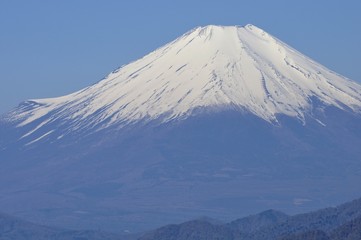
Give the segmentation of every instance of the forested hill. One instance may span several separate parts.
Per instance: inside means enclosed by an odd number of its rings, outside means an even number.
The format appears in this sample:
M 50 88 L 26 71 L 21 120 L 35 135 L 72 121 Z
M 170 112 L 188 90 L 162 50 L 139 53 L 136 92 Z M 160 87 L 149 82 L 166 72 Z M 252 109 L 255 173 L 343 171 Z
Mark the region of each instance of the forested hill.
M 293 216 L 289 216 L 277 211 L 271 210 L 247 217 L 239 219 L 227 224 L 213 224 L 209 222 L 197 220 L 191 221 L 176 225 L 169 225 L 158 229 L 147 234 L 140 238 L 140 240 L 200 240 L 204 239 L 211 240 L 274 240 L 338 240 L 342 239 L 351 240 L 357 240 L 361 239 L 361 198 L 341 205 L 340 206 L 327 208 L 312 212 Z

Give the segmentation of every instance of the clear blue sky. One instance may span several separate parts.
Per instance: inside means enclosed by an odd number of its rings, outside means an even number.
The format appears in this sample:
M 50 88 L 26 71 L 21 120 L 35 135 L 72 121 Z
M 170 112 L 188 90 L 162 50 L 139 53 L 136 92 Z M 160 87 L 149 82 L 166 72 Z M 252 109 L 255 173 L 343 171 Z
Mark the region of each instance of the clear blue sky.
M 251 23 L 263 29 L 336 72 L 354 80 L 361 81 L 361 0 L 335 0 L 323 1 L 307 0 L 301 1 L 271 0 L 248 0 L 196 1 L 185 0 L 181 1 L 139 0 L 126 1 L 116 0 L 65 0 L 61 1 L 33 0 L 0 0 L 0 113 L 7 111 L 22 101 L 31 98 L 40 98 L 60 96 L 80 89 L 96 82 L 119 66 L 134 60 L 163 45 L 196 26 L 213 24 L 220 25 L 243 25 Z

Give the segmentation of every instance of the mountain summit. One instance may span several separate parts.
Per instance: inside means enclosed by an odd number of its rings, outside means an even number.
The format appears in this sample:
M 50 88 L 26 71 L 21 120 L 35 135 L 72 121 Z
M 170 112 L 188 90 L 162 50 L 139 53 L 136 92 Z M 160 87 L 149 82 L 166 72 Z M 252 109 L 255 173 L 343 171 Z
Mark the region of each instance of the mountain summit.
M 139 231 L 203 216 L 226 220 L 271 208 L 278 209 L 291 214 L 336 204 L 360 196 L 361 168 L 361 85 L 331 71 L 303 55 L 264 31 L 252 25 L 241 27 L 208 26 L 196 28 L 142 58 L 114 71 L 98 83 L 63 97 L 25 101 L 12 111 L 0 117 L 0 210 L 34 222 L 73 229 L 90 228 L 114 231 Z
M 43 124 L 48 124 L 59 119 L 66 119 L 65 123 L 71 125 L 71 130 L 82 128 L 105 128 L 117 123 L 132 122 L 142 120 L 151 120 L 159 118 L 163 121 L 189 117 L 195 109 L 220 109 L 229 108 L 249 112 L 269 122 L 278 123 L 277 115 L 285 115 L 297 118 L 304 122 L 306 116 L 312 113 L 313 101 L 317 100 L 325 105 L 360 112 L 361 106 L 361 89 L 360 85 L 336 74 L 298 52 L 264 31 L 252 25 L 241 27 L 209 26 L 196 28 L 175 40 L 140 59 L 114 71 L 101 81 L 91 86 L 69 95 L 57 98 L 34 100 L 29 101 L 30 107 L 17 109 L 14 113 L 15 118 L 21 118 L 21 127 L 52 112 Z

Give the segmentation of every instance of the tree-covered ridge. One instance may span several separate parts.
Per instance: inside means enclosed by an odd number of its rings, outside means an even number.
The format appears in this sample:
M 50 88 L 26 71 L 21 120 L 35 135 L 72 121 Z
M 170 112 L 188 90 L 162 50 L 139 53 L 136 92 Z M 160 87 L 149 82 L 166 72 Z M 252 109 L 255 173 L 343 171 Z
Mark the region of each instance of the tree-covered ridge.
M 272 210 L 266 211 L 258 214 L 235 220 L 230 223 L 217 225 L 204 221 L 191 221 L 177 225 L 176 224 L 165 226 L 143 236 L 139 240 L 161 240 L 165 239 L 176 240 L 208 239 L 247 240 L 292 240 L 333 240 L 346 239 L 348 240 L 361 239 L 361 198 L 348 203 L 343 204 L 337 207 L 327 208 L 312 212 L 293 216 L 287 216 L 286 214 Z

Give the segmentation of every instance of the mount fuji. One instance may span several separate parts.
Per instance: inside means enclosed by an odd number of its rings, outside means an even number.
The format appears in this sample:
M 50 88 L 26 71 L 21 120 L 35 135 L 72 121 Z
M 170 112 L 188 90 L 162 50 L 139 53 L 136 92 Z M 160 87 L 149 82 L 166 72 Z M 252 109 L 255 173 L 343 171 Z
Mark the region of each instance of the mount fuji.
M 361 85 L 338 74 L 317 63 L 256 26 L 211 26 L 194 28 L 179 38 L 141 58 L 112 72 L 98 83 L 71 94 L 55 98 L 27 100 L 0 118 L 0 210 L 38 223 L 75 229 L 92 228 L 114 231 L 140 231 L 205 215 L 226 220 L 270 208 L 275 208 L 291 213 L 303 212 L 360 197 L 361 165 Z

